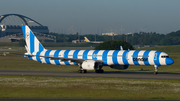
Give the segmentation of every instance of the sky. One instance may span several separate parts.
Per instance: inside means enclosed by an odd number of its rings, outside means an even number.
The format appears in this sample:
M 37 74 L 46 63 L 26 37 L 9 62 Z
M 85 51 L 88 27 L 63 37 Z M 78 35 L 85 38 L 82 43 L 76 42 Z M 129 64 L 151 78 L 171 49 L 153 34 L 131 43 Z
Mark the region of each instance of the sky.
M 0 0 L 0 15 L 9 14 L 20 14 L 28 17 L 44 25 L 49 27 L 50 32 L 64 33 L 68 34 L 72 33 L 89 34 L 97 34 L 111 32 L 115 32 L 119 34 L 124 33 L 131 33 L 143 31 L 146 32 L 156 32 L 162 34 L 166 34 L 171 32 L 180 30 L 180 0 Z

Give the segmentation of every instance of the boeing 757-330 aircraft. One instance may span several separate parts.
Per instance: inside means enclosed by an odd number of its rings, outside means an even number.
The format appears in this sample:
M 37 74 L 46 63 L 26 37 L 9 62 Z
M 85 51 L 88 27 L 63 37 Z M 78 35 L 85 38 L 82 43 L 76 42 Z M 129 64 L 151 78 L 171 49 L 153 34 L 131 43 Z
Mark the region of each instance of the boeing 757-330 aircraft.
M 84 37 L 84 41 L 90 43 L 103 43 L 103 41 L 91 41 L 86 37 Z
M 59 65 L 79 65 L 80 69 L 79 72 L 82 73 L 86 73 L 88 69 L 89 70 L 94 70 L 98 73 L 102 73 L 104 72 L 102 68 L 104 66 L 108 66 L 112 68 L 119 69 L 127 69 L 129 65 L 153 65 L 155 68 L 155 74 L 159 73 L 158 72 L 158 67 L 164 65 L 170 65 L 174 63 L 173 59 L 170 58 L 169 55 L 164 52 L 152 50 L 122 50 L 124 49 L 118 50 L 49 50 L 45 49 L 27 25 L 22 25 L 22 29 L 24 36 L 26 44 L 25 49 L 26 47 L 27 52 L 23 54 L 25 58 L 26 57 L 29 59 L 37 61 L 43 63 Z

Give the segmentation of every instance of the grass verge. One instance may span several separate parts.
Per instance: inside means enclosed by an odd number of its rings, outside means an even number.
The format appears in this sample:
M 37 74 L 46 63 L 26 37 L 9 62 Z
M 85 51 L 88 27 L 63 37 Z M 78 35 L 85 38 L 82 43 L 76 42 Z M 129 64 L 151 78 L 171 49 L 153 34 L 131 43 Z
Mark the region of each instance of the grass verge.
M 84 78 L 62 77 L 41 77 L 31 76 L 33 77 L 27 76 L 0 76 L 0 87 L 1 91 L 0 94 L 0 98 L 67 98 L 98 99 L 180 99 L 180 81 L 178 80 L 152 80 L 130 79 L 108 78 Z
M 0 98 L 78 98 L 101 99 L 180 99 L 180 80 L 147 80 L 129 79 L 107 78 L 89 78 L 57 77 L 40 77 L 32 76 L 34 77 L 24 76 L 0 76 Z M 23 58 L 21 55 L 10 55 L 4 56 L 0 56 L 0 70 L 35 70 L 68 71 L 76 71 L 80 68 L 77 66 L 62 66 L 43 64 Z M 150 49 L 156 50 L 165 51 L 174 59 L 175 63 L 172 65 L 166 66 L 162 66 L 159 68 L 159 72 L 166 73 L 180 73 L 180 51 L 179 53 L 180 46 L 167 46 L 169 47 L 147 48 L 145 49 L 152 50 Z M 106 66 L 102 68 L 106 71 L 135 72 L 148 72 L 153 73 L 155 67 L 151 66 L 131 66 L 126 70 L 122 71 L 110 68 Z M 16 53 L 23 53 L 25 52 L 24 48 L 15 47 L 16 50 L 20 50 Z M 67 47 L 63 49 L 73 49 Z M 0 50 L 0 54 L 4 53 Z M 81 50 L 86 48 L 80 48 Z M 73 48 L 74 49 L 79 49 L 79 48 Z M 140 70 L 143 68 L 143 71 Z M 63 48 L 58 48 L 61 49 Z

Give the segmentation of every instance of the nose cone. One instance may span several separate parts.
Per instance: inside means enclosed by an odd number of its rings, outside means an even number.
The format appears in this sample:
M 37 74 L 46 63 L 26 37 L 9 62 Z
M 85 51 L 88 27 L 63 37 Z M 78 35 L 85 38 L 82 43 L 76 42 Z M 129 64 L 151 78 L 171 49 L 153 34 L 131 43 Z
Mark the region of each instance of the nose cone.
M 174 62 L 174 60 L 170 58 L 166 58 L 166 64 L 169 65 L 173 64 Z

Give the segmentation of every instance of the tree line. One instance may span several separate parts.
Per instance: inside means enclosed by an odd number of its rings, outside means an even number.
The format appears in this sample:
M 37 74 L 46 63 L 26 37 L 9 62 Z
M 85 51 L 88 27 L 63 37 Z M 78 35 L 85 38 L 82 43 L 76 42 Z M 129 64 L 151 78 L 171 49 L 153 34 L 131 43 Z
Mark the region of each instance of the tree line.
M 84 36 L 86 36 L 89 40 L 94 41 L 96 40 L 95 39 L 97 40 L 96 41 L 103 41 L 114 40 L 125 41 L 132 44 L 133 45 L 179 45 L 180 43 L 180 30 L 178 31 L 169 33 L 165 35 L 166 34 L 161 34 L 154 32 L 141 32 L 129 34 L 127 35 L 125 34 L 113 36 L 101 35 L 96 35 L 96 38 L 95 38 L 95 34 L 82 35 L 76 34 L 64 34 L 50 33 L 50 35 L 52 35 L 56 36 L 56 42 L 72 42 L 72 40 L 77 40 L 79 38 L 82 40 L 84 40 Z

